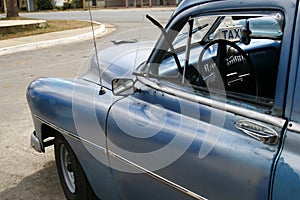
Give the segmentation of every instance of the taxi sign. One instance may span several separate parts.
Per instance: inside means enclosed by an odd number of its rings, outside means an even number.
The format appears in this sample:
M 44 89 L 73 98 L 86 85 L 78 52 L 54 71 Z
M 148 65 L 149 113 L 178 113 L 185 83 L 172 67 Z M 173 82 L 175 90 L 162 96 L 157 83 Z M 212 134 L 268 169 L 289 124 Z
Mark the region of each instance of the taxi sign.
M 229 27 L 219 28 L 218 31 L 218 37 L 219 39 L 232 40 L 239 40 L 241 38 L 241 34 L 242 32 L 243 26 L 227 26 Z

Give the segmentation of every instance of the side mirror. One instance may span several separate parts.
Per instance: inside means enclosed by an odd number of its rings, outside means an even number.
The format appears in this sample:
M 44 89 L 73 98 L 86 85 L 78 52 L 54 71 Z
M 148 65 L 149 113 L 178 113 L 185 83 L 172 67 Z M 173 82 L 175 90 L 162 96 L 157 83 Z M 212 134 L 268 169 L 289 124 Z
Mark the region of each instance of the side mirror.
M 112 80 L 112 91 L 114 95 L 119 96 L 126 96 L 130 95 L 134 93 L 134 81 L 131 79 L 122 78 L 120 79 L 116 79 Z

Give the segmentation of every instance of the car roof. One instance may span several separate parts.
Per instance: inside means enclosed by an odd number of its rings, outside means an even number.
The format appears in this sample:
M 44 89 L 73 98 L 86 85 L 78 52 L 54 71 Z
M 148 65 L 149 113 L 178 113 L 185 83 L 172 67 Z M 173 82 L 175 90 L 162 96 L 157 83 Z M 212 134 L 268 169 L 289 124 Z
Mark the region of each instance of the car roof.
M 199 5 L 205 3 L 223 1 L 221 2 L 228 1 L 228 2 L 231 1 L 232 3 L 232 0 L 182 0 L 173 14 L 174 15 L 175 15 L 187 9 L 196 5 Z M 241 0 L 239 1 L 243 3 L 243 5 L 252 4 L 262 4 L 260 3 L 266 4 L 271 3 L 273 4 L 277 2 L 279 4 L 283 4 L 281 3 L 287 4 L 291 3 L 292 4 L 296 4 L 294 3 L 300 1 L 298 0 L 287 0 L 283 1 L 277 0 L 278 1 L 270 0 L 263 0 L 265 1 L 257 0 L 250 0 L 244 1 L 246 0 Z M 236 2 L 238 2 L 237 0 Z

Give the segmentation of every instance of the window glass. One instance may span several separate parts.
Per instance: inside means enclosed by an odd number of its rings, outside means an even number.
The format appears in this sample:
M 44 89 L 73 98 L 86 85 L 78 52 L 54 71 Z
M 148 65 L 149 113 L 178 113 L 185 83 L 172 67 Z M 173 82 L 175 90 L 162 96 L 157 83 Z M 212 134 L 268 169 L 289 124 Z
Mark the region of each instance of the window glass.
M 272 107 L 274 102 L 276 87 L 279 58 L 280 58 L 281 41 L 283 36 L 283 17 L 280 13 L 260 14 L 248 14 L 243 15 L 239 13 L 238 15 L 210 16 L 197 17 L 189 20 L 175 36 L 167 39 L 172 39 L 172 46 L 168 46 L 161 57 L 162 52 L 159 52 L 161 59 L 155 66 L 158 70 L 147 70 L 156 73 L 150 75 L 160 78 L 172 87 L 177 87 L 184 90 L 189 90 L 194 92 L 198 95 L 208 94 L 212 98 L 220 93 L 225 94 L 228 100 L 246 101 L 253 104 L 259 104 L 266 107 Z M 152 67 L 151 63 L 148 63 L 148 67 Z

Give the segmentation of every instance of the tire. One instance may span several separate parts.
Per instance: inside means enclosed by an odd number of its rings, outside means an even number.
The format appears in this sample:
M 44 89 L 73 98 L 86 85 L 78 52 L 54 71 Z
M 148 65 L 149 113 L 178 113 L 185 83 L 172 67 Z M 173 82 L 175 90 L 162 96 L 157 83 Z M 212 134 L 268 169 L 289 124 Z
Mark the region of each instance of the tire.
M 80 164 L 74 153 L 72 149 L 65 139 L 59 134 L 57 134 L 54 144 L 55 156 L 56 164 L 59 177 L 61 185 L 63 189 L 65 195 L 68 200 L 73 200 L 98 199 L 92 189 Z

